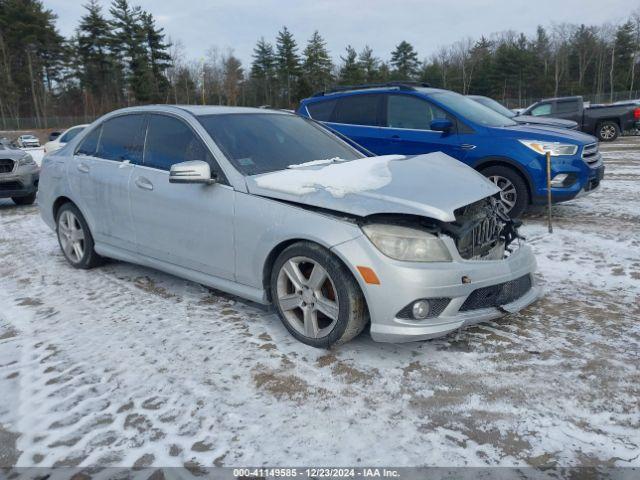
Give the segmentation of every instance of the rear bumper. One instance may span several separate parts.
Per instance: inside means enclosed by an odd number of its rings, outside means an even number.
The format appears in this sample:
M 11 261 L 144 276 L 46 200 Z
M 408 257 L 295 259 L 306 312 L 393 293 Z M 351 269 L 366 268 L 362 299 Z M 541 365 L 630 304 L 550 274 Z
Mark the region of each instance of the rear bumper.
M 536 269 L 536 262 L 530 247 L 523 245 L 507 258 L 502 260 L 471 261 L 460 258 L 451 238 L 444 239 L 453 257 L 453 262 L 427 263 L 399 262 L 384 256 L 363 236 L 336 246 L 332 250 L 349 265 L 365 296 L 371 320 L 371 335 L 374 340 L 384 342 L 403 342 L 423 340 L 442 336 L 463 326 L 498 318 L 509 312 L 515 312 L 535 301 L 541 294 L 541 290 L 532 276 Z M 488 308 L 475 308 L 464 302 L 476 291 L 513 283 L 526 277 L 530 281 L 525 292 L 501 305 L 493 305 L 490 298 L 485 304 Z M 414 319 L 404 313 L 413 302 L 424 299 L 430 300 L 435 307 L 437 301 L 445 305 L 428 318 L 421 320 Z M 380 281 L 379 285 L 366 284 L 354 266 L 366 266 L 374 270 Z M 462 278 L 467 277 L 468 284 Z

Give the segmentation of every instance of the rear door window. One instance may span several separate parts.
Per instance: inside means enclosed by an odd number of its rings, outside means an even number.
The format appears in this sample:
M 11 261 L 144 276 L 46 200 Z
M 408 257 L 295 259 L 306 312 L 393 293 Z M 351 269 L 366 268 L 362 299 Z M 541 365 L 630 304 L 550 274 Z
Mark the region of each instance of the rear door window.
M 452 119 L 445 111 L 434 105 L 424 100 L 408 95 L 389 95 L 387 103 L 387 121 L 386 126 L 392 128 L 430 130 L 431 122 L 436 119 Z
M 144 136 L 144 123 L 145 117 L 141 114 L 130 114 L 116 117 L 108 120 L 103 124 L 101 136 L 96 156 L 103 159 L 118 161 L 130 161 L 133 163 L 140 163 L 142 160 L 142 156 Z
M 370 126 L 381 126 L 381 114 L 382 100 L 384 96 L 377 94 L 362 94 L 360 95 L 353 95 L 339 99 L 337 105 L 337 109 L 334 122 L 348 124 Z
M 577 112 L 579 108 L 578 101 L 576 100 L 569 101 L 559 101 L 555 104 L 554 113 L 562 114 L 571 113 Z
M 102 125 L 100 125 L 97 127 L 86 136 L 78 148 L 75 154 L 90 156 L 95 156 L 97 149 L 102 129 Z
M 333 114 L 335 110 L 337 104 L 337 100 L 331 100 L 318 102 L 307 104 L 306 107 L 309 113 L 310 117 L 314 119 L 319 121 L 328 122 L 332 121 Z
M 173 164 L 189 161 L 198 160 L 208 162 L 212 172 L 222 179 L 223 173 L 208 149 L 187 124 L 176 118 L 164 115 L 152 114 L 149 118 L 144 156 L 144 165 L 150 167 L 168 171 Z

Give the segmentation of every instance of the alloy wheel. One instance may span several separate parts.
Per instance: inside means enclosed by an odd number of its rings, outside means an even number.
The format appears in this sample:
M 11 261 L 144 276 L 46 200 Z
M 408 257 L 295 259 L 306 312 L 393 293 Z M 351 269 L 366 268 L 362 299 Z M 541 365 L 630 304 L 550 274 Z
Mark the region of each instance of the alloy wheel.
M 71 211 L 65 210 L 60 215 L 58 222 L 58 234 L 61 246 L 67 258 L 74 264 L 81 262 L 85 251 L 85 233 L 79 220 Z
M 338 295 L 333 281 L 325 268 L 316 261 L 306 257 L 300 256 L 291 258 L 284 263 L 278 273 L 276 293 L 278 304 L 287 323 L 302 335 L 312 338 L 321 338 L 329 334 L 333 329 L 339 317 L 339 310 Z
M 600 135 L 603 140 L 609 140 L 615 138 L 616 134 L 616 128 L 612 125 L 603 125 L 600 130 Z
M 506 211 L 507 212 L 511 211 L 515 205 L 517 201 L 517 192 L 516 188 L 512 182 L 508 179 L 501 176 L 494 175 L 487 178 L 500 188 L 500 199 L 504 206 Z

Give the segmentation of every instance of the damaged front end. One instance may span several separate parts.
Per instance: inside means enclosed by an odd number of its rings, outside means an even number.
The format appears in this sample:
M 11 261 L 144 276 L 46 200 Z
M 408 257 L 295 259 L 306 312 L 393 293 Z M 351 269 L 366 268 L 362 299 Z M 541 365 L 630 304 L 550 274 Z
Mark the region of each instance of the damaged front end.
M 374 224 L 387 224 L 419 229 L 434 235 L 445 235 L 452 239 L 461 258 L 467 260 L 498 260 L 508 257 L 517 247 L 521 238 L 518 232 L 521 221 L 510 219 L 504 211 L 504 207 L 496 197 L 491 196 L 455 210 L 455 222 L 444 222 L 432 219 L 410 215 L 373 215 L 361 220 L 361 225 Z
M 522 238 L 518 232 L 520 221 L 510 219 L 504 211 L 502 203 L 495 197 L 488 197 L 479 201 L 455 210 L 456 222 L 441 223 L 442 231 L 454 238 L 459 253 L 462 258 L 470 260 L 498 260 L 513 252 L 514 242 Z

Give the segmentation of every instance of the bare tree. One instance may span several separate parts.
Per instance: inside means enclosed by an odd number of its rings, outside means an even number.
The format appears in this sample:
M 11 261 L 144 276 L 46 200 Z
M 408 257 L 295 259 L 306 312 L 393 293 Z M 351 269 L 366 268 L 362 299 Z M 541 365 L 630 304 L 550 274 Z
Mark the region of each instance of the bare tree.
M 474 42 L 470 37 L 464 39 L 455 43 L 452 48 L 453 59 L 460 69 L 462 74 L 462 93 L 466 95 L 469 91 L 471 82 L 473 76 L 474 64 L 472 53 Z
M 554 77 L 554 96 L 558 96 L 560 88 L 560 83 L 567 69 L 568 58 L 568 42 L 570 35 L 571 26 L 565 23 L 560 24 L 555 24 L 552 26 L 551 45 L 551 53 L 553 61 Z

